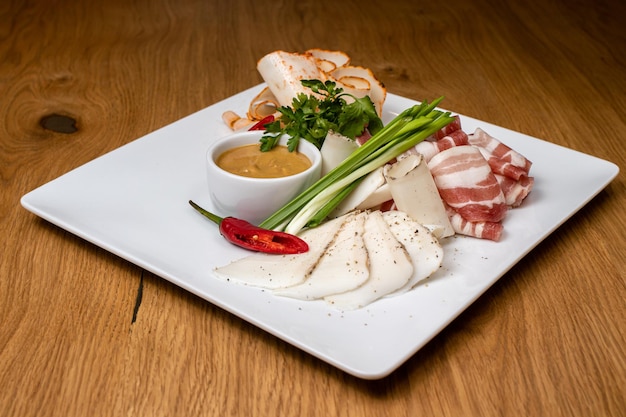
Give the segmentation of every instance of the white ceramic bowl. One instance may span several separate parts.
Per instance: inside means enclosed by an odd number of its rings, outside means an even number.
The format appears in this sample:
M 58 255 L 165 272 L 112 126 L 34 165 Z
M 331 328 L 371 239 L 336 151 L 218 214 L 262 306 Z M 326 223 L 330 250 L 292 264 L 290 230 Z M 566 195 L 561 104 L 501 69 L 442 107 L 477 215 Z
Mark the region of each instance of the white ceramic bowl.
M 218 214 L 224 217 L 229 216 L 240 218 L 255 224 L 260 223 L 319 179 L 321 174 L 321 155 L 318 149 L 311 143 L 303 139 L 299 141 L 298 150 L 311 160 L 312 164 L 307 170 L 294 175 L 277 178 L 251 178 L 233 174 L 220 168 L 215 161 L 222 153 L 231 148 L 258 143 L 264 132 L 258 130 L 238 132 L 220 139 L 213 143 L 207 151 L 207 174 L 210 197 Z M 283 136 L 278 144 L 286 145 L 287 137 Z

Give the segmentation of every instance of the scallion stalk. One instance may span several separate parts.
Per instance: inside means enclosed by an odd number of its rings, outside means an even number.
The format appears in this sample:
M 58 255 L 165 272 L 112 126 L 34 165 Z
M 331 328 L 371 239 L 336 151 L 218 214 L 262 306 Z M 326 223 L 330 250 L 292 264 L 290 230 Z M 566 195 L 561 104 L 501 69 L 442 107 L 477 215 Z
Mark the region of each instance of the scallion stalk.
M 447 125 L 455 119 L 447 112 L 443 112 L 435 109 L 444 97 L 441 97 L 431 103 L 426 102 L 410 107 L 397 116 L 331 171 L 261 223 L 259 227 L 285 231 L 294 235 L 305 227 L 315 227 L 344 199 L 363 177 L 392 160 Z

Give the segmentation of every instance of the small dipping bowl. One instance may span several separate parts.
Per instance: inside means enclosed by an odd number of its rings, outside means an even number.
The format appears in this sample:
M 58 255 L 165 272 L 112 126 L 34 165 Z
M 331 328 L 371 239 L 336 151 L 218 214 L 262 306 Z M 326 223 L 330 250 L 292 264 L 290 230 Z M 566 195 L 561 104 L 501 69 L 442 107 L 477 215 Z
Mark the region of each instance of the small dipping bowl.
M 207 175 L 210 198 L 218 214 L 223 217 L 236 217 L 257 225 L 267 218 L 319 179 L 321 175 L 321 155 L 316 146 L 303 139 L 299 141 L 297 150 L 308 158 L 311 162 L 311 166 L 306 170 L 296 174 L 277 178 L 252 178 L 231 173 L 219 167 L 216 162 L 220 155 L 229 149 L 252 144 L 259 144 L 264 131 L 256 130 L 239 132 L 219 139 L 210 146 L 207 151 Z M 287 136 L 283 135 L 279 141 L 278 145 L 287 145 Z

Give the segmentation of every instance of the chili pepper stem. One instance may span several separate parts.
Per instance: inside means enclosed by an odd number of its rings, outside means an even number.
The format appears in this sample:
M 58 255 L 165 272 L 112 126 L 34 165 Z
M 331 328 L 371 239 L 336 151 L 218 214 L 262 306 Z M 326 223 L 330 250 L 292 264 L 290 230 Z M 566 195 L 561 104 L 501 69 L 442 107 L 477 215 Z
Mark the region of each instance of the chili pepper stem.
M 223 218 L 212 213 L 208 211 L 201 207 L 191 200 L 189 200 L 189 204 L 200 213 L 214 222 L 218 225 L 220 225 L 223 220 Z
M 293 254 L 305 252 L 309 250 L 308 244 L 303 240 L 297 236 L 278 231 L 269 230 L 260 228 L 244 220 L 231 217 L 222 218 L 206 210 L 199 206 L 190 199 L 189 204 L 201 214 L 217 224 L 218 224 L 220 233 L 225 239 L 234 244 L 243 248 L 255 251 L 276 254 Z

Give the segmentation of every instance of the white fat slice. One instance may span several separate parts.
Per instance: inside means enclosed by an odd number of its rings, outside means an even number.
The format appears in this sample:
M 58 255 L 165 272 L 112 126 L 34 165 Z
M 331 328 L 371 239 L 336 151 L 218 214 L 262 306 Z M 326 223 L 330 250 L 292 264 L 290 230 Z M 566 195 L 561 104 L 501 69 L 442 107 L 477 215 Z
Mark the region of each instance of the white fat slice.
M 279 289 L 274 291 L 275 294 L 305 300 L 312 300 L 322 298 L 326 296 L 351 290 L 363 284 L 369 278 L 368 255 L 363 238 L 366 213 L 360 213 L 351 217 L 343 223 L 335 238 L 308 277 L 304 282 L 298 285 Z
M 429 169 L 421 154 L 412 154 L 390 165 L 385 166 L 384 174 L 397 209 L 406 213 L 419 223 L 429 228 L 438 239 L 454 235 L 454 231 L 451 225 L 442 200 Z
M 391 192 L 390 191 L 389 186 L 386 182 L 380 186 L 365 199 L 355 208 L 358 210 L 363 210 L 372 209 L 378 207 L 382 204 L 392 200 Z
M 330 213 L 330 217 L 338 217 L 354 210 L 359 206 L 382 186 L 385 184 L 385 178 L 383 174 L 383 168 L 381 167 L 366 175 L 361 181 L 335 209 Z
M 335 132 L 329 131 L 326 136 L 320 150 L 322 158 L 322 176 L 326 174 L 337 166 L 358 148 L 358 145 L 356 141 Z
M 364 239 L 369 258 L 370 274 L 368 280 L 359 287 L 350 291 L 326 297 L 325 300 L 336 308 L 344 310 L 352 310 L 360 308 L 406 285 L 413 273 L 413 265 L 403 245 L 399 243 L 389 228 L 380 211 L 373 211 L 366 217 Z
M 293 99 L 300 93 L 311 94 L 311 90 L 302 85 L 301 80 L 312 79 L 317 79 L 325 81 L 326 77 L 322 71 L 318 68 L 316 60 L 312 55 L 308 54 L 291 53 L 283 51 L 276 51 L 266 55 L 257 62 L 257 69 L 278 102 L 282 106 L 291 106 Z
M 336 235 L 345 219 L 340 218 L 331 220 L 313 229 L 305 229 L 299 236 L 309 244 L 309 250 L 303 254 L 281 255 L 255 253 L 232 262 L 224 266 L 216 268 L 214 272 L 218 278 L 247 285 L 270 289 L 274 289 L 296 285 L 304 282 Z
M 444 254 L 442 246 L 429 229 L 419 223 L 403 212 L 394 210 L 383 213 L 383 217 L 387 223 L 391 231 L 401 244 L 402 243 L 407 251 L 413 263 L 413 275 L 406 285 L 389 295 L 398 295 L 411 289 L 419 282 L 427 278 L 435 272 L 441 267 Z

